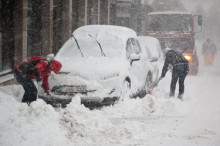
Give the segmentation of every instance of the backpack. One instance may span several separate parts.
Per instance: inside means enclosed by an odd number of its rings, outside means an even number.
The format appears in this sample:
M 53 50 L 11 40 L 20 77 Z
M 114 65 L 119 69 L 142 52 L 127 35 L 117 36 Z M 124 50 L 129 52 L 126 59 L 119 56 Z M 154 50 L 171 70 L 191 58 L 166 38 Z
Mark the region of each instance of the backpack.
M 177 63 L 187 63 L 188 62 L 185 57 L 181 54 L 177 52 L 176 51 L 176 55 L 175 58 Z
M 31 74 L 31 70 L 37 65 L 39 61 L 48 61 L 45 59 L 36 59 L 38 60 L 31 61 L 27 62 L 29 61 L 26 61 L 17 69 L 24 74 Z M 51 63 L 48 63 L 47 68 L 44 70 L 48 69 L 48 68 L 50 64 Z

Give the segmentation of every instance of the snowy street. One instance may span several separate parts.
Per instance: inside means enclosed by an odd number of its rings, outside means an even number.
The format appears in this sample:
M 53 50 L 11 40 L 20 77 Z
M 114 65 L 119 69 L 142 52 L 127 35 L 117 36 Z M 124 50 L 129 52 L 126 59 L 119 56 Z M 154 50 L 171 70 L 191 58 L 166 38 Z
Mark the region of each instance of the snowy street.
M 220 0 L 0 0 L 0 146 L 220 146 L 220 8 Z
M 200 60 L 201 64 L 201 68 L 200 72 L 198 76 L 188 76 L 186 80 L 186 91 L 185 98 L 184 102 L 181 102 L 176 99 L 164 99 L 164 95 L 163 91 L 168 94 L 169 88 L 168 86 L 170 79 L 166 78 L 161 83 L 154 93 L 156 100 L 156 111 L 155 113 L 139 116 L 132 117 L 123 119 L 119 119 L 121 125 L 131 126 L 131 123 L 136 126 L 132 130 L 137 130 L 135 136 L 135 140 L 133 144 L 144 145 L 205 145 L 219 145 L 220 143 L 219 135 L 220 127 L 218 123 L 220 122 L 220 106 L 218 89 L 217 89 L 220 85 L 220 77 L 219 79 L 220 71 L 218 68 L 220 59 L 217 58 L 215 65 L 211 67 L 203 67 L 203 59 Z
M 183 102 L 175 98 L 168 98 L 171 74 L 167 73 L 166 77 L 161 81 L 158 87 L 154 89 L 152 96 L 148 95 L 142 99 L 131 99 L 114 105 L 114 106 L 90 111 L 82 105 L 79 104 L 79 97 L 75 97 L 68 107 L 64 109 L 55 109 L 51 106 L 46 104 L 41 100 L 32 103 L 30 107 L 25 104 L 20 102 L 22 97 L 23 91 L 22 87 L 18 85 L 10 86 L 5 86 L 0 88 L 0 145 L 8 146 L 15 145 L 20 145 L 24 146 L 29 145 L 100 145 L 147 145 L 151 146 L 164 145 L 182 145 L 195 146 L 220 145 L 220 102 L 218 90 L 220 86 L 220 72 L 219 68 L 220 64 L 220 56 L 218 55 L 213 66 L 207 67 L 203 66 L 203 59 L 200 55 L 200 70 L 198 76 L 188 76 L 186 79 L 186 89 Z

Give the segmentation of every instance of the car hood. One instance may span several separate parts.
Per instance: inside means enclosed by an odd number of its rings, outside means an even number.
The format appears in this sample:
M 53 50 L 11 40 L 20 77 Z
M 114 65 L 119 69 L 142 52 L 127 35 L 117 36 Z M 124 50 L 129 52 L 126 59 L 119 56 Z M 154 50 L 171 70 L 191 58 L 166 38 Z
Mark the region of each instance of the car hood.
M 62 70 L 61 68 L 61 73 L 67 73 L 72 76 L 78 76 L 89 79 L 102 79 L 106 78 L 110 76 L 118 75 L 120 73 L 125 71 L 129 64 L 125 60 L 118 58 L 98 57 L 100 58 L 92 57 L 87 57 L 89 58 L 72 59 L 64 60 L 66 59 L 59 60 L 63 65 Z

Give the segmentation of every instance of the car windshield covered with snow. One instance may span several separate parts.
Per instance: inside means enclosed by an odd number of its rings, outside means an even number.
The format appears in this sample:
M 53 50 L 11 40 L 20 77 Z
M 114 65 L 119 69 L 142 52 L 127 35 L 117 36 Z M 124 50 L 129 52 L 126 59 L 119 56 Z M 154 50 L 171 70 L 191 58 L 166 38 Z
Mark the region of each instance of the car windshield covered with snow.
M 167 13 L 149 13 L 147 17 L 147 25 L 146 23 L 147 28 L 147 32 L 152 33 L 150 32 L 159 33 L 165 32 L 182 33 L 190 33 L 192 28 L 191 27 L 192 23 L 191 22 L 191 18 L 189 14 L 186 14 L 184 13 L 180 15 L 181 14 Z
M 99 26 L 99 27 L 91 25 L 92 26 L 81 27 L 83 28 L 78 29 L 72 34 L 73 36 L 65 45 L 59 54 L 58 53 L 59 58 L 71 58 L 94 57 L 101 57 L 103 56 L 115 58 L 120 57 L 122 53 L 124 45 L 124 38 L 125 40 L 127 36 L 128 35 L 124 36 L 123 35 L 130 32 L 131 36 L 135 36 L 135 33 L 128 30 L 122 27 L 108 27 L 108 29 L 107 30 L 105 26 Z

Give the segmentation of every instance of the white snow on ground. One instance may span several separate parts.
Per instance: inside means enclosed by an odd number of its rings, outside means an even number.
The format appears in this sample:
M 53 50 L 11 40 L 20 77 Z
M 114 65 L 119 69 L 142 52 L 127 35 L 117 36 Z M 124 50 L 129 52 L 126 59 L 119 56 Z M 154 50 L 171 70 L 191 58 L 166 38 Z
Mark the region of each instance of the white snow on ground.
M 217 55 L 215 65 L 208 67 L 204 67 L 202 57 L 200 61 L 201 66 L 198 76 L 188 76 L 186 79 L 186 88 L 183 102 L 175 98 L 168 98 L 171 75 L 168 71 L 166 76 L 154 90 L 152 95 L 148 95 L 142 99 L 133 99 L 124 101 L 109 107 L 105 107 L 101 109 L 90 110 L 79 104 L 79 96 L 76 96 L 66 109 L 55 109 L 51 106 L 46 104 L 40 99 L 32 103 L 30 107 L 20 102 L 23 94 L 23 88 L 19 85 L 0 87 L 0 145 L 8 146 L 15 145 L 27 146 L 32 145 L 49 145 L 54 146 L 63 145 L 65 146 L 74 145 L 130 145 L 167 146 L 173 145 L 184 146 L 215 146 L 220 145 L 220 100 L 219 96 L 220 78 L 220 55 Z

